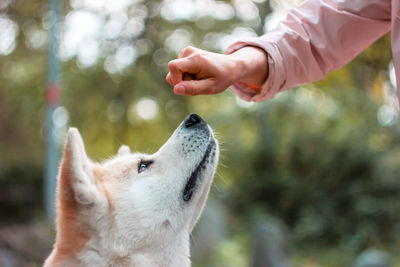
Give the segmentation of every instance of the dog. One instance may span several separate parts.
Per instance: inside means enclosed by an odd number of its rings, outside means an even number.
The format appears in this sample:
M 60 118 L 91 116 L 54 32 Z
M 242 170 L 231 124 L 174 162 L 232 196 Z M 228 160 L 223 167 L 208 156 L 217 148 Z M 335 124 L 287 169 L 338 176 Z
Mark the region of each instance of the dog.
M 186 267 L 191 265 L 189 243 L 190 235 L 204 207 L 216 170 L 219 154 L 219 146 L 212 130 L 197 114 L 190 114 L 180 125 L 164 145 L 153 155 L 131 153 L 129 147 L 122 146 L 115 157 L 100 163 L 93 162 L 87 156 L 82 138 L 78 130 L 74 128 L 69 129 L 58 176 L 57 203 L 56 239 L 53 250 L 45 262 L 44 267 L 72 266 L 77 267 L 86 266 L 97 267 L 108 266 L 163 267 Z

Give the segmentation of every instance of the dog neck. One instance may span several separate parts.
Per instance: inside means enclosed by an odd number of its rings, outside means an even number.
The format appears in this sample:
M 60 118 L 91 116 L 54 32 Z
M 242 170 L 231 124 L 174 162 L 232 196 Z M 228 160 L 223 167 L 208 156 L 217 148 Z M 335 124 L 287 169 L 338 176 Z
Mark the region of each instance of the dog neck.
M 65 250 L 65 248 L 60 248 L 56 243 L 55 248 L 43 267 L 74 266 L 80 267 L 89 266 L 107 267 L 110 266 L 125 266 L 146 267 L 150 266 L 161 267 L 167 267 L 171 266 L 178 267 L 187 267 L 191 266 L 189 252 L 189 236 L 182 234 L 180 238 L 179 234 L 174 241 L 152 247 L 146 247 L 132 251 L 128 251 L 123 248 L 118 248 L 118 245 L 110 248 L 110 244 L 107 244 L 103 241 L 92 239 L 87 242 L 79 251 L 74 252 Z

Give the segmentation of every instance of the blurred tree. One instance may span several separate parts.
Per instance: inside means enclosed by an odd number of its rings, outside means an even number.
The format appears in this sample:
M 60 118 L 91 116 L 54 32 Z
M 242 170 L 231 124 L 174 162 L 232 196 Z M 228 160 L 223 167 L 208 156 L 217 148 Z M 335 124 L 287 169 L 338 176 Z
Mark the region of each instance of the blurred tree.
M 215 96 L 182 97 L 174 95 L 169 85 L 165 81 L 168 61 L 176 57 L 180 49 L 189 44 L 213 51 L 220 51 L 236 39 L 263 33 L 265 19 L 271 10 L 267 1 L 209 1 L 181 0 L 147 1 L 105 1 L 71 0 L 65 3 L 65 19 L 60 57 L 63 61 L 62 104 L 56 119 L 60 128 L 59 137 L 61 146 L 67 125 L 81 129 L 90 157 L 100 160 L 114 154 L 120 144 L 125 143 L 142 152 L 155 152 L 188 112 L 196 112 L 203 116 L 219 133 L 223 149 L 222 162 L 225 167 L 220 168 L 214 193 L 220 195 L 229 205 L 232 217 L 231 226 L 235 227 L 237 221 L 243 220 L 241 232 L 254 211 L 272 214 L 282 219 L 289 225 L 296 243 L 343 245 L 356 250 L 372 244 L 384 243 L 398 239 L 399 201 L 400 186 L 398 181 L 400 136 L 397 122 L 390 119 L 382 108 L 385 100 L 384 88 L 389 79 L 387 70 L 391 56 L 389 36 L 385 36 L 345 68 L 334 72 L 321 82 L 280 93 L 275 99 L 259 104 L 243 103 L 229 91 Z M 40 206 L 40 188 L 44 155 L 44 117 L 46 78 L 46 51 L 48 23 L 47 1 L 43 0 L 7 1 L 0 3 L 0 35 L 6 33 L 0 40 L 0 197 L 11 191 L 23 192 L 24 186 L 31 197 L 22 201 L 12 194 L 0 199 L 0 213 L 16 220 L 31 219 Z M 384 126 L 378 119 L 381 115 L 385 117 Z
M 379 125 L 376 115 L 383 95 L 367 95 L 365 88 L 371 88 L 371 81 L 378 79 L 381 72 L 386 70 L 391 55 L 383 48 L 388 46 L 389 41 L 387 35 L 347 67 L 332 74 L 325 80 L 313 86 L 301 87 L 289 93 L 285 93 L 261 107 L 253 118 L 258 122 L 251 131 L 258 132 L 259 137 L 251 152 L 246 148 L 236 148 L 239 155 L 247 153 L 247 158 L 252 158 L 251 163 L 244 166 L 242 157 L 233 157 L 227 166 L 241 166 L 235 170 L 232 200 L 233 206 L 241 214 L 248 216 L 254 206 L 283 218 L 291 226 L 295 240 L 302 243 L 312 241 L 325 243 L 346 244 L 355 249 L 360 249 L 369 245 L 389 242 L 397 239 L 396 231 L 400 217 L 392 208 L 398 209 L 399 183 L 392 172 L 383 171 L 382 160 L 387 161 L 389 156 L 393 161 L 387 169 L 398 170 L 397 155 L 388 156 L 389 152 L 399 145 L 398 130 L 391 128 L 384 128 Z M 378 58 L 379 51 L 383 51 Z

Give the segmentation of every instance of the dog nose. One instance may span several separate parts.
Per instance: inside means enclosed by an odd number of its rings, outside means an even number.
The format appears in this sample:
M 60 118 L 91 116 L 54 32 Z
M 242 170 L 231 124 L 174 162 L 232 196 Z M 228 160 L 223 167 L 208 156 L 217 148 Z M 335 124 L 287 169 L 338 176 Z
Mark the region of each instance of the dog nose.
M 200 116 L 196 114 L 189 114 L 184 121 L 184 126 L 187 128 L 189 128 L 193 126 L 204 122 Z

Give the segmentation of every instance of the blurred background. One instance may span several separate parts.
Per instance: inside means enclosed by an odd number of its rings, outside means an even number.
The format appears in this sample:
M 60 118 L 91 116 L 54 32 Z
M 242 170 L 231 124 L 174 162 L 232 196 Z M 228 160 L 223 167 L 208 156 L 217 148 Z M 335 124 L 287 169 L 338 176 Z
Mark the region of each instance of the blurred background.
M 52 123 L 55 147 L 61 150 L 67 128 L 71 126 L 79 128 L 91 158 L 99 161 L 114 155 L 121 144 L 127 144 L 135 151 L 153 153 L 159 148 L 188 113 L 198 113 L 217 131 L 222 149 L 221 162 L 206 209 L 192 237 L 193 267 L 216 266 L 238 267 L 257 266 L 360 266 L 374 260 L 386 264 L 369 266 L 400 266 L 400 131 L 389 35 L 384 36 L 346 67 L 332 73 L 322 81 L 280 93 L 272 100 L 258 104 L 241 101 L 229 90 L 219 95 L 188 97 L 174 95 L 171 86 L 165 82 L 168 61 L 175 58 L 181 49 L 188 45 L 221 53 L 233 41 L 244 37 L 260 35 L 272 28 L 284 17 L 285 9 L 273 11 L 277 3 L 264 0 L 239 0 L 225 1 L 203 0 L 77 0 L 61 1 L 59 21 L 54 25 L 48 0 L 0 0 L 0 266 L 40 266 L 50 251 L 54 240 L 54 227 L 45 208 L 46 184 L 47 126 Z M 49 40 L 59 41 L 58 57 L 62 72 L 49 74 Z M 49 36 L 53 24 L 58 39 Z

